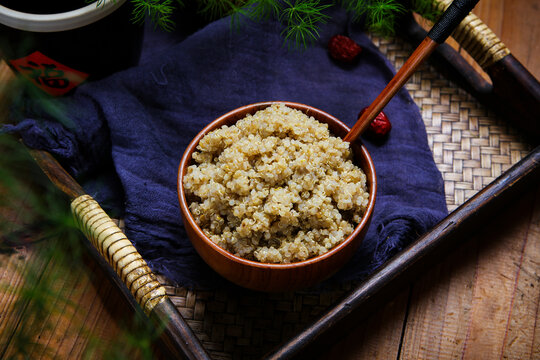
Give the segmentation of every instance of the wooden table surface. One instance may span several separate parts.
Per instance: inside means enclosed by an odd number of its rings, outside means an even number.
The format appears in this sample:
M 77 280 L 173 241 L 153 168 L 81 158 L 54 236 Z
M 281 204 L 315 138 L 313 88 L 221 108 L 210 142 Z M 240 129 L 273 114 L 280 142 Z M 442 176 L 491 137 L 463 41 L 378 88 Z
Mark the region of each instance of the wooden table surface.
M 323 359 L 540 359 L 540 333 L 539 314 L 540 292 L 540 183 L 537 188 L 521 197 L 455 251 L 398 295 L 393 300 L 329 350 Z M 473 11 L 494 31 L 509 48 L 513 54 L 536 78 L 540 80 L 540 0 L 482 0 Z
M 321 359 L 540 359 L 540 331 L 537 327 L 539 316 L 540 286 L 540 186 L 520 197 L 456 250 L 399 294 L 327 351 Z M 130 325 L 131 312 L 125 302 L 92 259 L 76 264 L 70 264 L 66 275 L 66 264 L 59 264 L 55 259 L 37 256 L 40 245 L 31 247 L 19 246 L 11 253 L 0 253 L 0 358 L 22 351 L 14 338 L 25 329 L 33 328 L 24 348 L 31 358 L 63 358 L 100 357 L 102 347 L 111 339 L 124 339 L 126 344 L 143 341 L 148 334 L 143 327 L 136 338 L 122 330 Z M 540 0 L 482 0 L 474 11 L 497 34 L 513 53 L 536 77 L 540 79 Z M 20 292 L 29 263 L 35 272 L 53 274 L 49 283 L 58 295 L 45 299 L 50 311 L 37 318 L 24 316 L 25 303 L 20 301 Z M 22 217 L 24 209 L 7 214 L 15 224 Z M 10 77 L 4 66 L 0 72 L 0 82 Z M 144 353 L 136 349 L 128 353 L 135 358 Z

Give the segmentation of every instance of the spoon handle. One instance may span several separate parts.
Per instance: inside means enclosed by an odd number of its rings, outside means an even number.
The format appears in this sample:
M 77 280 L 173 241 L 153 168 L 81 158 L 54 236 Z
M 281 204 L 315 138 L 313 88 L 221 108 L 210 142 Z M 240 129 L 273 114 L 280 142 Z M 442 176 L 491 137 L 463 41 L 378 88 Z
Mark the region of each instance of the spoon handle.
M 454 0 L 439 19 L 433 26 L 427 35 L 431 39 L 439 44 L 444 43 L 454 30 L 468 14 L 469 14 L 479 1 L 480 0 Z
M 365 111 L 361 115 L 353 127 L 343 139 L 349 142 L 353 142 L 364 132 L 371 122 L 382 110 L 393 97 L 405 84 L 416 70 L 423 62 L 435 49 L 440 44 L 444 42 L 462 20 L 472 10 L 479 0 L 455 0 L 451 4 L 432 28 L 426 37 L 384 89 Z

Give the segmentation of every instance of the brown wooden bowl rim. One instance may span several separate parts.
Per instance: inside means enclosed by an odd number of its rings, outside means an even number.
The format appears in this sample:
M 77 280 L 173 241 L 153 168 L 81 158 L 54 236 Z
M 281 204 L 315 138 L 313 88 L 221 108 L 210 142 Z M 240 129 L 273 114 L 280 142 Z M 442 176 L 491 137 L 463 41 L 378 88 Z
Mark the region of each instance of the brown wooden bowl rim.
M 237 113 L 252 109 L 256 111 L 277 103 L 298 109 L 311 116 L 311 113 L 316 113 L 330 119 L 348 131 L 349 127 L 333 116 L 321 110 L 305 104 L 287 101 L 268 101 L 246 105 L 232 110 L 214 120 L 202 129 L 188 145 L 181 159 L 178 170 L 177 183 L 178 196 L 183 218 L 188 214 L 187 220 L 200 238 L 215 251 L 229 259 L 240 264 L 260 268 L 282 270 L 293 268 L 302 267 L 322 261 L 332 256 L 350 243 L 367 225 L 372 215 L 375 203 L 377 188 L 376 172 L 372 158 L 364 145 L 360 144 L 368 168 L 368 172 L 372 174 L 373 181 L 370 185 L 370 196 L 367 209 L 361 221 L 347 238 L 324 254 L 305 260 L 297 262 L 284 264 L 268 263 L 263 263 L 242 258 L 233 254 L 219 246 L 209 239 L 192 217 L 184 191 L 182 179 L 184 174 L 183 171 L 188 166 L 191 161 L 191 156 L 200 140 L 205 135 L 211 131 L 218 128 L 215 124 L 221 122 Z

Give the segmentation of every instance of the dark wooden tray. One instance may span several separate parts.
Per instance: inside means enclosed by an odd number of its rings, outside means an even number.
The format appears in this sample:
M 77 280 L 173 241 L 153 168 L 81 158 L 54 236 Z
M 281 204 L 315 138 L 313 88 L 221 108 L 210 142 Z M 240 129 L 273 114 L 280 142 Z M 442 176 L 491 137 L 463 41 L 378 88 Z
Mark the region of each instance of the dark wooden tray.
M 524 158 L 455 210 L 432 230 L 386 264 L 364 282 L 348 292 L 346 296 L 310 325 L 265 357 L 275 359 L 282 359 L 298 357 L 308 357 L 340 336 L 356 322 L 367 315 L 376 307 L 395 294 L 420 272 L 439 260 L 446 252 L 468 238 L 465 234 L 470 234 L 496 211 L 510 202 L 518 194 L 540 183 L 540 148 L 536 147 Z M 533 146 L 539 144 L 540 136 L 537 116 L 540 112 L 540 84 L 491 33 L 485 26 L 474 19 L 476 25 L 471 28 L 465 25 L 454 35 L 479 63 L 490 77 L 492 84 L 486 81 L 450 46 L 444 45 L 440 47 L 430 63 L 457 82 L 480 102 L 502 114 L 528 137 L 528 143 Z M 194 358 L 207 356 L 195 334 L 169 301 L 150 314 L 159 320 L 172 319 L 165 331 L 165 340 L 170 346 Z M 136 310 L 138 305 L 123 281 L 96 250 L 92 252 Z M 404 32 L 413 43 L 423 39 L 425 32 L 412 18 L 405 18 L 402 25 Z
M 485 79 L 450 45 L 442 44 L 429 61 L 434 67 L 457 83 L 481 103 L 494 110 L 522 131 L 531 146 L 537 146 L 529 154 L 452 212 L 431 230 L 389 261 L 304 330 L 264 357 L 270 359 L 312 358 L 344 336 L 353 327 L 397 294 L 428 269 L 438 263 L 451 251 L 470 239 L 485 223 L 522 193 L 540 185 L 540 84 L 528 70 L 519 63 L 510 52 L 482 22 L 471 14 L 452 35 L 472 56 L 489 76 L 491 81 Z M 401 26 L 406 37 L 413 43 L 419 43 L 427 33 L 411 15 L 403 20 Z

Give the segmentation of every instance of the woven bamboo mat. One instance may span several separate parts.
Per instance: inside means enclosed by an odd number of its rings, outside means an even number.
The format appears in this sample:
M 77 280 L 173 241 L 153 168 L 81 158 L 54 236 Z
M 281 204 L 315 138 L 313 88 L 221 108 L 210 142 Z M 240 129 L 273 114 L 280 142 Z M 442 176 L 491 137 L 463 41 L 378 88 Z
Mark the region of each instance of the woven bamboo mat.
M 435 161 L 444 179 L 448 210 L 452 211 L 525 156 L 532 149 L 519 134 L 494 114 L 479 104 L 477 100 L 441 75 L 430 65 L 424 64 L 409 81 L 407 88 L 421 111 L 426 127 L 429 145 L 432 150 Z M 160 278 L 172 300 L 214 359 L 233 359 L 258 358 L 308 325 L 345 294 L 353 289 L 354 283 L 320 293 L 313 291 L 273 294 L 264 294 L 243 290 L 235 292 L 190 290 L 175 286 L 164 278 Z M 372 37 L 373 41 L 398 70 L 414 49 L 410 44 L 399 38 L 387 39 Z

